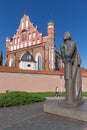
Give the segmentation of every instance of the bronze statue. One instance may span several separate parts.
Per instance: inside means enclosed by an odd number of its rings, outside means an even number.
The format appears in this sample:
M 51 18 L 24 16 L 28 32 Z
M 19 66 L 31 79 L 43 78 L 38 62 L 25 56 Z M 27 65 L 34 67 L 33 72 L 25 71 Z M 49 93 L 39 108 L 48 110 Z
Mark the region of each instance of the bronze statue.
M 2 51 L 0 51 L 0 66 L 2 66 L 2 59 L 3 61 Z
M 75 43 L 76 42 L 71 41 L 71 36 L 69 32 L 65 32 L 64 34 L 63 41 L 64 39 L 64 43 L 61 46 L 60 51 L 61 49 L 61 55 L 64 65 L 64 77 L 65 81 L 66 95 L 66 99 L 67 103 L 80 103 L 82 100 L 82 87 L 81 72 L 80 67 L 81 63 L 81 59 L 78 52 L 77 47 Z

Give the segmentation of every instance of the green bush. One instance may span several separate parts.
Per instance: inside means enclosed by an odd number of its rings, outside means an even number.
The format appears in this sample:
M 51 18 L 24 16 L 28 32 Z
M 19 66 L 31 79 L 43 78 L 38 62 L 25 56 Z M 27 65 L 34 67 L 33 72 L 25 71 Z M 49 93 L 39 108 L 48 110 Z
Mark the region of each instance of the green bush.
M 31 104 L 35 102 L 40 102 L 45 100 L 45 98 L 39 95 L 33 95 L 35 94 L 32 95 L 31 93 L 23 92 L 8 92 L 10 93 L 6 93 L 0 94 L 0 107 L 1 107 L 16 106 L 28 104 Z

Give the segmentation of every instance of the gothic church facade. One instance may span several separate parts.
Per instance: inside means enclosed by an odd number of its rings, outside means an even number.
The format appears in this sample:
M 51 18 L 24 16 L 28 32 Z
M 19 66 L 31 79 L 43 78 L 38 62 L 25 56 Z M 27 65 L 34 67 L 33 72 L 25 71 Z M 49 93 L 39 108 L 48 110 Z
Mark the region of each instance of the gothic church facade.
M 47 26 L 47 36 L 43 36 L 42 33 L 39 32 L 37 26 L 33 26 L 35 25 L 31 22 L 30 17 L 25 14 L 24 15 L 20 22 L 19 28 L 18 28 L 16 33 L 12 38 L 10 37 L 6 37 L 6 56 L 5 65 L 10 67 L 14 66 L 15 67 L 19 67 L 20 69 L 33 70 L 48 71 L 52 71 L 57 70 L 57 69 L 62 67 L 62 62 L 59 54 L 60 52 L 55 50 L 55 26 L 53 22 L 49 22 Z

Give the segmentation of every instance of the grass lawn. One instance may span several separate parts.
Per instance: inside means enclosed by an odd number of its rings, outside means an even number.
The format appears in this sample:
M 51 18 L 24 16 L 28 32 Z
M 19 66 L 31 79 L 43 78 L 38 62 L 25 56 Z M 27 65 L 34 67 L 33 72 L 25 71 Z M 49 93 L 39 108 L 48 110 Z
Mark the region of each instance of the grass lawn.
M 54 97 L 55 96 L 55 92 L 33 92 L 30 94 L 34 95 L 39 96 L 37 95 L 44 97 Z M 59 92 L 60 97 L 61 96 L 65 96 L 67 94 L 64 92 Z M 82 92 L 82 96 L 87 96 L 87 92 Z
M 42 97 L 55 97 L 55 92 L 33 92 L 30 94 L 34 95 L 38 96 L 38 95 Z M 62 92 L 58 93 L 61 95 L 59 96 L 65 96 L 65 92 L 60 93 Z

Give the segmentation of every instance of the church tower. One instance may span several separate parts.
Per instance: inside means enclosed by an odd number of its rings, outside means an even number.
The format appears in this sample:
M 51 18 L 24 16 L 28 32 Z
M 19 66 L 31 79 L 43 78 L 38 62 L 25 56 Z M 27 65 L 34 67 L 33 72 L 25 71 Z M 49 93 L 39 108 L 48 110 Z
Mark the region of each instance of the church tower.
M 54 22 L 50 21 L 48 24 L 48 37 L 49 51 L 49 69 L 53 71 L 55 70 L 55 32 L 54 34 L 55 30 L 55 27 Z

